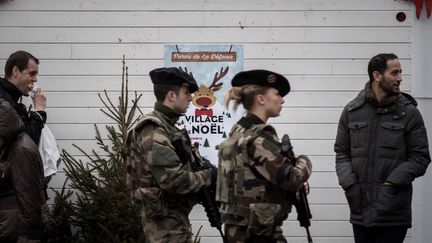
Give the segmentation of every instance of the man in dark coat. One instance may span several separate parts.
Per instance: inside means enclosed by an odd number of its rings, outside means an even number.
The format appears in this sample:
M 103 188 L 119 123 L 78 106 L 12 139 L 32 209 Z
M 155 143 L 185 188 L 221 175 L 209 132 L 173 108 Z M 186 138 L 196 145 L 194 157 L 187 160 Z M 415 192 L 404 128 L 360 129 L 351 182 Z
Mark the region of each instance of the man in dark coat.
M 402 69 L 397 56 L 393 54 L 379 54 L 371 59 L 368 66 L 369 80 L 357 97 L 346 105 L 340 118 L 335 145 L 336 159 L 336 170 L 340 185 L 344 190 L 350 209 L 350 221 L 353 225 L 355 243 L 372 243 L 376 242 L 385 243 L 402 243 L 412 220 L 411 210 L 412 192 L 412 183 L 414 179 L 424 174 L 430 161 L 427 136 L 422 116 L 416 107 L 417 103 L 410 95 L 400 92 L 401 75 Z
M 17 51 L 9 56 L 5 66 L 5 77 L 0 79 L 0 98 L 2 98 L 8 102 L 13 106 L 23 121 L 24 122 L 25 130 L 36 144 L 38 144 L 40 139 L 42 129 L 47 119 L 47 115 L 45 111 L 46 103 L 46 98 L 40 87 L 36 91 L 34 97 L 32 97 L 34 111 L 27 111 L 27 108 L 20 101 L 21 96 L 28 96 L 30 91 L 32 91 L 37 79 L 39 60 L 30 53 L 23 51 Z
M 45 231 L 52 222 L 48 223 L 50 216 L 46 203 L 46 198 L 44 188 L 42 161 L 37 148 L 35 144 L 29 136 L 24 131 L 24 125 L 20 118 L 12 106 L 7 102 L 0 98 L 0 207 L 0 242 L 39 243 L 43 237 Z

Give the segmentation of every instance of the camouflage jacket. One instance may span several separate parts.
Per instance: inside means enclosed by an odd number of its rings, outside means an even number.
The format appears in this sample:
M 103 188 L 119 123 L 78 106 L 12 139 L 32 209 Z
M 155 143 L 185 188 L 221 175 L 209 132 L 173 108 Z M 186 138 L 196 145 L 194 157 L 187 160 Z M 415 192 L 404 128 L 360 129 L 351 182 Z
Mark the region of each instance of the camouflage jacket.
M 232 129 L 229 137 L 221 143 L 219 151 L 219 161 L 216 199 L 221 202 L 220 210 L 223 222 L 227 224 L 252 226 L 251 220 L 265 221 L 274 226 L 280 226 L 291 210 L 290 195 L 298 190 L 299 186 L 309 178 L 311 171 L 311 165 L 309 161 L 299 162 L 295 165 L 281 154 L 281 145 L 273 127 L 265 124 L 255 115 L 250 114 L 241 119 Z
M 171 135 L 179 131 L 175 124 L 181 114 L 178 113 L 159 103 L 156 103 L 154 111 L 144 116 L 130 132 L 128 137 L 129 147 L 129 157 L 127 160 L 127 184 L 132 187 L 132 197 L 135 202 L 143 203 L 145 214 L 148 218 L 165 216 L 168 210 L 174 208 L 179 208 L 178 205 L 183 205 L 182 209 L 188 214 L 192 207 L 198 202 L 196 197 L 192 194 L 211 184 L 211 175 L 207 170 L 193 172 L 190 164 L 180 160 L 177 152 L 171 141 Z M 183 148 L 187 153 L 191 155 L 191 159 L 200 160 L 201 158 L 196 150 L 189 145 L 183 142 Z

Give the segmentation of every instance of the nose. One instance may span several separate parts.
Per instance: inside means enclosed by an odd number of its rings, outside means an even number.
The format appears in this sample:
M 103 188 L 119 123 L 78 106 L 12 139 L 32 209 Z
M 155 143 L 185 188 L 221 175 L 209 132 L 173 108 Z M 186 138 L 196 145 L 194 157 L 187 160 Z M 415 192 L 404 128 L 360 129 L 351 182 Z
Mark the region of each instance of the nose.
M 402 82 L 402 75 L 400 72 L 397 78 L 397 81 L 400 82 Z

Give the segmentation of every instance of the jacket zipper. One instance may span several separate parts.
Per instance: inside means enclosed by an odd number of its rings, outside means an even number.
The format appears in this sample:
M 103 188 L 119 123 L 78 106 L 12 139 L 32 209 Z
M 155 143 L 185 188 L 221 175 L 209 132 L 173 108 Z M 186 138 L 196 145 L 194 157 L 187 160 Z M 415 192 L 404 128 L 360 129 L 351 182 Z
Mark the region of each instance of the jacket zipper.
M 373 196 L 374 187 L 373 189 L 374 183 L 373 181 L 374 175 L 373 176 L 374 171 L 374 167 L 376 150 L 377 136 L 375 136 L 381 115 L 378 111 L 379 110 L 376 110 L 373 117 L 372 118 L 372 127 L 369 140 L 368 148 L 369 154 L 367 162 L 367 178 L 365 191 L 366 191 L 364 195 L 366 195 L 366 200 L 365 204 L 366 208 L 372 208 L 373 204 L 373 200 L 374 200 Z

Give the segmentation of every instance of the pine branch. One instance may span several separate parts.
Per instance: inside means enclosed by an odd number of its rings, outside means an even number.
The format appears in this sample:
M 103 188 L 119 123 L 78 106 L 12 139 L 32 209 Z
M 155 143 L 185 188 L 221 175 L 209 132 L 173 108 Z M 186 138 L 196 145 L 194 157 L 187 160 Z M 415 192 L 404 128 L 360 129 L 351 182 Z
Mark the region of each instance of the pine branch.
M 105 111 L 106 110 L 100 109 L 101 113 L 102 112 L 113 120 L 118 123 L 122 122 L 121 121 L 120 117 L 119 117 L 116 115 L 112 115 Z
M 99 98 L 104 105 L 106 110 L 107 109 L 110 113 L 110 114 L 102 109 L 99 109 L 102 111 L 107 115 L 111 117 L 112 116 L 116 117 L 118 120 L 119 123 L 119 117 L 117 117 L 119 113 L 116 108 L 112 103 L 110 97 L 108 95 L 106 90 L 104 90 L 104 93 L 107 100 L 110 105 L 109 106 L 99 93 L 98 94 Z M 114 119 L 114 120 L 118 121 L 115 119 Z

